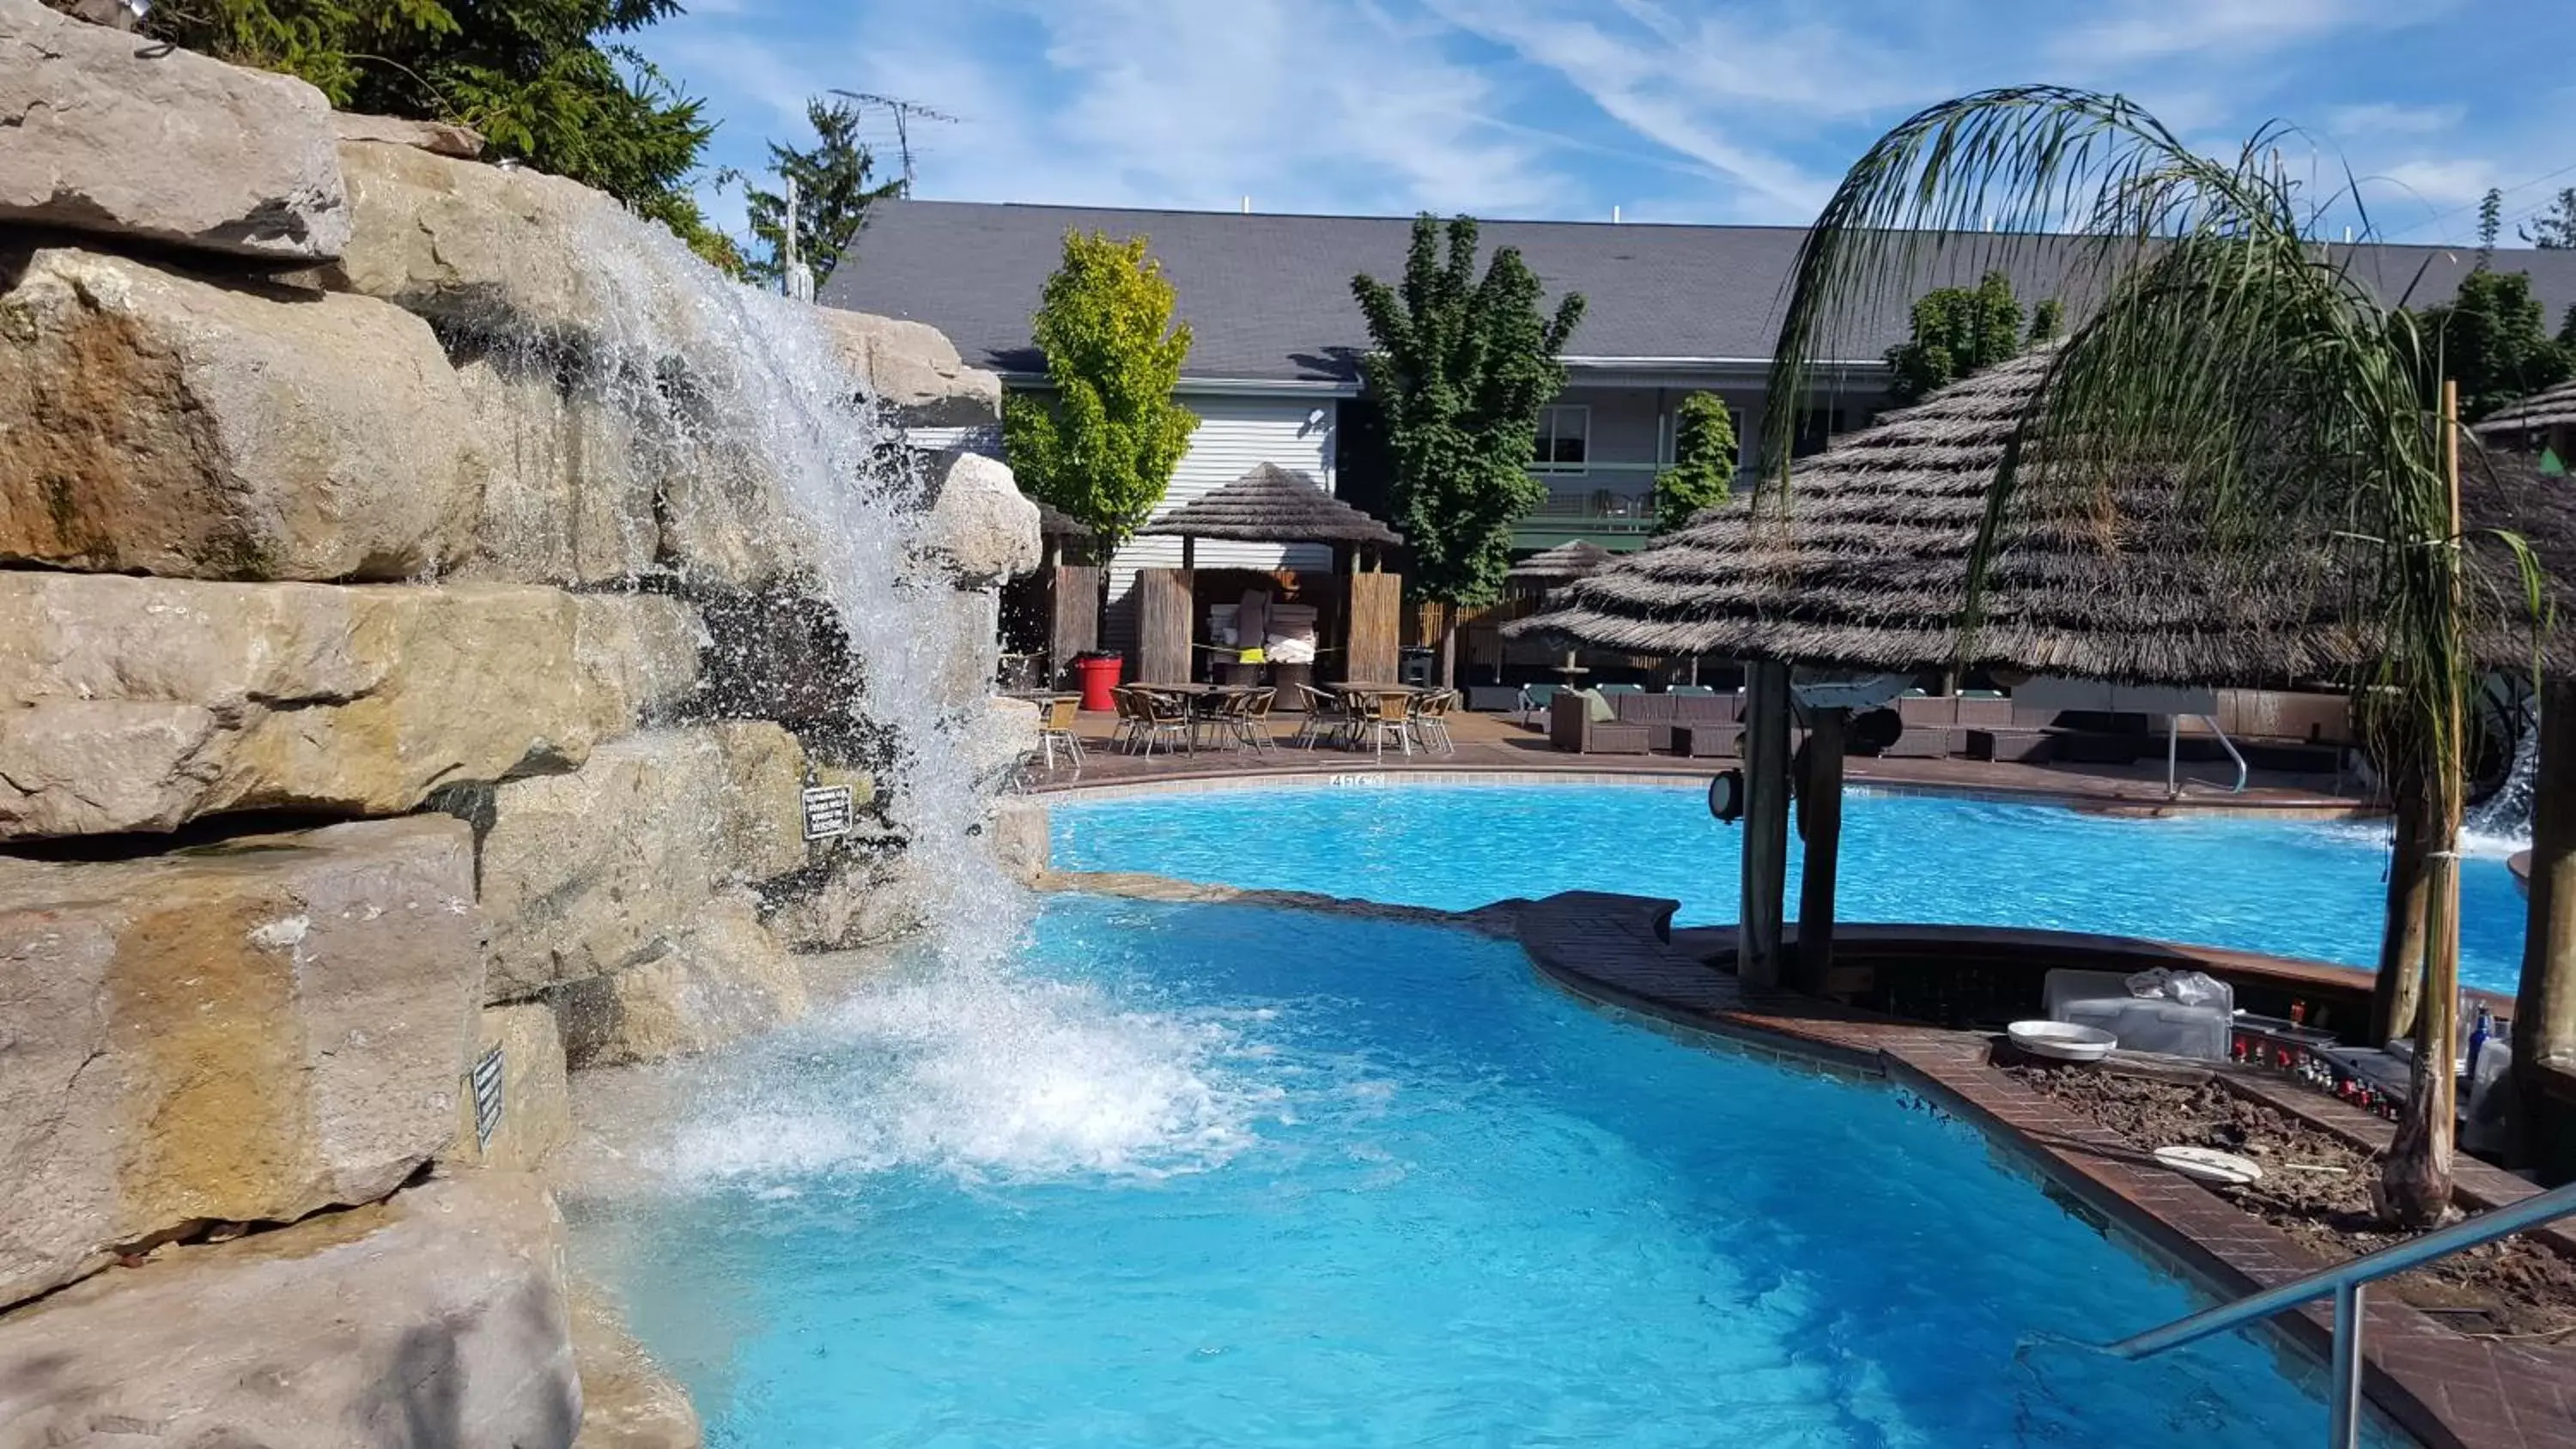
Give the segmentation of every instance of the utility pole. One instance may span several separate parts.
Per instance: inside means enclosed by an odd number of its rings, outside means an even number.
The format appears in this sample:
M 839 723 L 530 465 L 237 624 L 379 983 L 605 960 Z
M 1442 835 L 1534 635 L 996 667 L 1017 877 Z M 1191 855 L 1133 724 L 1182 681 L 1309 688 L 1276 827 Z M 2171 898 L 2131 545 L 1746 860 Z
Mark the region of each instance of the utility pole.
M 908 125 L 910 118 L 917 117 L 928 121 L 955 124 L 959 118 L 907 100 L 873 93 L 859 93 L 835 88 L 830 93 L 868 105 L 884 106 L 892 114 L 897 132 L 899 157 L 902 170 L 901 196 L 910 199 L 915 177 L 913 157 L 909 146 Z

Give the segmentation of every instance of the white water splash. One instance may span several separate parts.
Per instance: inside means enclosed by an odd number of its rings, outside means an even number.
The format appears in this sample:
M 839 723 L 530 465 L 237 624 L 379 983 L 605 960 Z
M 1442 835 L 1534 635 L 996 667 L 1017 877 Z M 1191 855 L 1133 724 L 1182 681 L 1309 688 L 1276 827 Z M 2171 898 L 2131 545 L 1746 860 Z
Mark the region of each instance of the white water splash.
M 2506 783 L 2489 799 L 2467 813 L 2463 820 L 2462 850 L 2479 855 L 2509 855 L 2530 848 L 2535 791 L 2539 729 L 2528 720 L 2518 740 L 2511 769 Z
M 1253 1142 L 1257 1120 L 1277 1108 L 1278 1090 L 1247 1080 L 1236 1059 L 1250 1056 L 1234 1025 L 1216 1016 L 1130 1011 L 1088 984 L 1030 978 L 1011 968 L 952 965 L 867 989 L 813 1026 L 830 1045 L 803 1058 L 803 1072 L 767 1069 L 753 1098 L 682 1129 L 665 1159 L 668 1175 L 682 1184 L 924 1169 L 964 1179 L 1155 1178 L 1219 1167 Z

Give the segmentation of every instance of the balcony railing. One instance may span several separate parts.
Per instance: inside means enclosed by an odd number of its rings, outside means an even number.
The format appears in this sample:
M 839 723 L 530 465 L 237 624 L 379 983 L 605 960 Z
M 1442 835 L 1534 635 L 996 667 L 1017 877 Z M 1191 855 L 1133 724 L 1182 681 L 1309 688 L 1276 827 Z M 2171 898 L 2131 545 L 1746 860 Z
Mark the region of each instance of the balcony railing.
M 1647 491 L 1606 488 L 1553 490 L 1535 511 L 1535 515 L 1552 519 L 1574 518 L 1613 520 L 1651 520 L 1653 516 L 1651 493 Z

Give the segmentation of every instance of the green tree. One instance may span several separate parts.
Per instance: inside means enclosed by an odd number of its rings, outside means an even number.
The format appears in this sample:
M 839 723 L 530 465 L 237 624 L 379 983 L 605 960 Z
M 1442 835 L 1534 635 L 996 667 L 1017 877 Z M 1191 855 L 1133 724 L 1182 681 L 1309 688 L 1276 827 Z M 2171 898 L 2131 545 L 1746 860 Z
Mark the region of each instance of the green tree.
M 2477 235 L 2478 239 L 2477 267 L 2482 269 L 2489 265 L 2502 228 L 2502 191 L 2491 187 L 2482 197 L 2478 209 Z
M 796 184 L 796 246 L 818 289 L 827 280 L 864 225 L 869 206 L 902 191 L 901 179 L 872 184 L 874 154 L 857 137 L 862 114 L 854 104 L 810 98 L 805 113 L 818 141 L 810 150 L 769 142 L 772 174 Z M 747 274 L 758 281 L 775 286 L 785 274 L 787 200 L 785 194 L 745 186 L 749 231 L 767 250 L 747 263 Z
M 1515 524 L 1545 500 L 1545 485 L 1530 474 L 1540 409 L 1565 386 L 1559 354 L 1582 316 L 1583 298 L 1569 292 L 1543 317 L 1540 282 L 1515 248 L 1499 248 L 1477 278 L 1478 226 L 1462 215 L 1443 225 L 1428 212 L 1415 219 L 1402 281 L 1393 287 L 1361 273 L 1351 286 L 1374 344 L 1360 365 L 1365 384 L 1383 412 L 1392 462 L 1391 498 L 1408 550 L 1408 586 L 1417 596 L 1454 607 L 1487 603 L 1500 596 Z M 1441 649 L 1443 678 L 1454 678 L 1453 630 L 1444 628 Z
M 1005 453 L 1022 488 L 1089 528 L 1097 558 L 1104 561 L 1139 529 L 1162 498 L 1199 419 L 1172 399 L 1192 339 L 1188 325 L 1173 323 L 1177 295 L 1141 236 L 1120 240 L 1068 231 L 1060 267 L 1048 280 L 1033 319 L 1034 338 L 1046 358 L 1053 396 L 1011 395 L 1004 408 Z
M 1721 397 L 1704 391 L 1690 393 L 1676 409 L 1674 463 L 1657 474 L 1652 488 L 1658 534 L 1682 528 L 1698 511 L 1721 504 L 1731 496 L 1737 467 L 1738 442 L 1730 411 Z
M 1889 350 L 1885 357 L 1893 372 L 1890 391 L 1897 404 L 1910 403 L 1951 382 L 2019 354 L 2024 340 L 2022 313 L 2008 278 L 2000 271 L 1989 271 L 1976 288 L 1956 287 L 1936 289 L 1919 298 L 1912 307 L 1910 340 Z
M 2533 246 L 2544 249 L 2576 249 L 2576 188 L 2562 189 L 2545 209 L 2535 214 L 2527 224 L 2517 228 L 2521 237 Z
M 165 0 L 148 14 L 144 29 L 155 37 L 239 63 L 293 74 L 316 86 L 340 109 L 465 123 L 485 135 L 494 152 L 607 191 L 641 214 L 667 224 L 710 261 L 739 270 L 731 242 L 706 223 L 688 188 L 714 124 L 703 117 L 703 102 L 685 95 L 631 48 L 614 41 L 682 11 L 677 0 Z
M 2441 372 L 2459 382 L 2462 416 L 2473 423 L 2498 407 L 2564 381 L 2571 375 L 2570 351 L 2545 333 L 2544 310 L 2526 273 L 2475 269 L 2462 279 L 2452 302 L 2423 309 L 2419 325 L 2434 344 Z
M 2394 880 L 2384 976 L 2420 985 L 2413 1090 L 2378 1184 L 2388 1215 L 2413 1224 L 2437 1219 L 2450 1198 L 2462 726 L 2481 610 L 2506 591 L 2472 588 L 2444 455 L 2450 431 L 2425 405 L 2435 346 L 2410 312 L 2385 305 L 2348 248 L 2327 247 L 2313 229 L 2323 215 L 2274 157 L 2284 132 L 2267 127 L 2230 160 L 2208 157 L 2126 99 L 2053 86 L 1983 92 L 1926 108 L 1881 138 L 1847 173 L 1808 235 L 1789 289 L 1766 409 L 1765 493 L 1788 489 L 1797 418 L 1848 319 L 1916 270 L 1924 246 L 2021 247 L 2075 219 L 2086 240 L 2064 252 L 2074 290 L 2101 299 L 2061 348 L 2014 429 L 1966 566 L 1965 642 L 2020 493 L 2079 515 L 2138 478 L 2176 490 L 2165 506 L 2204 522 L 2212 562 L 2261 578 L 2273 617 L 2298 617 L 2300 591 L 2358 608 L 2376 627 L 2375 659 L 2348 681 L 2373 710 L 2403 824 L 2394 875 L 2423 880 L 2424 929 L 2413 933 Z

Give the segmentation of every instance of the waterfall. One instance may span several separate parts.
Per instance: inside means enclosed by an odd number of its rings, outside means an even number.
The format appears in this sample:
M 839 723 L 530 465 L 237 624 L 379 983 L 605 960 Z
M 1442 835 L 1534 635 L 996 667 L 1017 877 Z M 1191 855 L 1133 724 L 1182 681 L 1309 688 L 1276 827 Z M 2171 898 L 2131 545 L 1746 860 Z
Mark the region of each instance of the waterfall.
M 634 430 L 636 450 L 663 468 L 656 506 L 669 511 L 674 489 L 684 483 L 734 530 L 733 553 L 781 576 L 756 588 L 820 598 L 844 628 L 860 681 L 848 710 L 889 818 L 908 843 L 910 885 L 921 920 L 942 954 L 973 961 L 998 958 L 1020 934 L 1028 906 L 978 841 L 990 792 L 975 740 L 986 710 L 981 687 L 958 687 L 959 670 L 984 673 L 966 651 L 959 609 L 977 607 L 916 556 L 927 518 L 925 481 L 900 432 L 858 393 L 859 379 L 814 307 L 727 280 L 659 225 L 609 212 L 583 228 L 577 272 L 596 341 L 554 347 L 570 393 L 597 398 Z
M 2527 723 L 2518 736 L 2510 772 L 2504 785 L 2493 795 L 2465 814 L 2462 833 L 2471 843 L 2503 854 L 2530 848 L 2531 840 L 2539 730 Z

